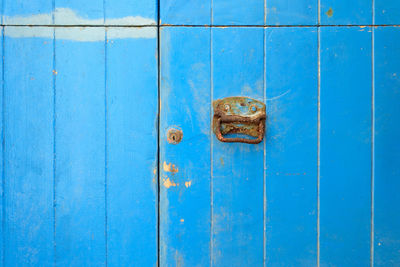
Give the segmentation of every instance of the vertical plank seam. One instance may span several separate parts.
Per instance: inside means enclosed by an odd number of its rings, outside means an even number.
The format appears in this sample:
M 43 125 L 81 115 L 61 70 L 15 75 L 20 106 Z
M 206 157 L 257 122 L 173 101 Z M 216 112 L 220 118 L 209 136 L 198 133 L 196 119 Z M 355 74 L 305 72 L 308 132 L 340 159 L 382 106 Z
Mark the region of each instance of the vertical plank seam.
M 266 265 L 266 258 L 267 254 L 266 247 L 266 219 L 267 205 L 266 184 L 266 138 L 268 137 L 264 137 L 263 146 L 264 153 L 263 156 L 263 255 L 263 266 L 265 267 Z M 266 28 L 264 28 L 263 31 L 263 40 L 264 44 L 263 59 L 263 96 L 264 104 L 266 104 Z M 268 131 L 266 134 L 268 135 Z
M 320 1 L 322 0 L 317 0 L 317 25 L 319 26 L 321 23 L 321 3 Z
M 212 111 L 213 93 L 213 44 L 212 40 L 213 36 L 212 34 L 213 28 L 212 29 L 213 21 L 213 0 L 210 0 L 210 25 L 211 23 L 210 32 L 210 57 L 209 55 L 210 61 L 210 267 L 214 266 L 213 265 L 213 251 L 214 247 L 213 240 L 213 139 L 212 120 L 213 115 Z
M 317 84 L 318 90 L 318 97 L 317 124 L 317 266 L 320 267 L 320 137 L 321 121 L 321 117 L 320 113 L 321 105 L 320 101 L 321 99 L 321 47 L 320 28 L 321 27 L 317 27 L 317 41 L 318 43 L 317 48 L 318 68 L 317 72 L 318 74 Z
M 2 30 L 2 85 L 2 139 L 2 193 L 2 228 L 3 232 L 2 239 L 2 261 L 4 267 L 5 265 L 5 234 L 6 230 L 5 225 L 6 210 L 5 205 L 5 153 L 5 72 L 4 74 L 5 66 L 5 28 L 3 25 Z
M 210 266 L 213 266 L 213 250 L 214 246 L 213 241 L 213 142 L 212 117 L 212 113 L 213 91 L 213 50 L 212 39 L 213 37 L 212 32 L 213 30 L 211 26 L 210 28 L 210 127 L 210 181 Z
M 371 225 L 370 248 L 370 266 L 373 267 L 374 265 L 374 206 L 374 188 L 375 178 L 374 174 L 375 170 L 375 160 L 374 156 L 375 148 L 375 36 L 374 31 L 375 27 L 373 26 L 371 29 L 371 72 L 372 70 L 371 76 L 371 80 L 372 84 L 371 89 L 372 89 L 371 94 Z M 374 0 L 372 2 L 373 8 L 372 14 L 373 25 L 375 22 L 375 11 Z
M 57 78 L 56 72 L 57 74 L 56 65 L 56 39 L 55 28 L 53 28 L 53 250 L 54 256 L 53 263 L 55 267 L 57 262 L 56 259 L 56 248 L 57 250 L 56 243 L 56 203 L 56 170 L 57 172 L 56 165 L 56 159 L 57 161 L 56 152 L 56 95 L 56 76 Z M 54 14 L 53 16 L 53 21 L 54 19 Z
M 107 34 L 107 29 L 105 26 L 104 31 L 104 88 L 104 111 L 105 109 L 104 118 L 104 157 L 104 165 L 105 163 L 104 170 L 104 205 L 105 213 L 104 211 L 105 221 L 104 229 L 105 239 L 105 266 L 108 266 L 108 140 L 107 136 L 108 130 L 108 105 L 107 96 L 108 98 L 107 89 L 107 61 L 108 57 L 107 40 L 108 39 Z
M 264 0 L 264 27 L 266 24 L 267 19 L 266 21 L 267 18 L 267 0 Z
M 161 158 L 160 149 L 161 113 L 161 45 L 160 47 L 161 42 L 160 37 L 161 37 L 160 18 L 160 4 L 161 6 L 160 0 L 157 0 L 157 7 L 156 5 L 157 13 L 157 99 L 158 103 L 157 108 L 157 157 L 156 161 L 157 167 L 157 188 L 156 193 L 157 191 L 156 209 L 157 215 L 156 230 L 157 234 L 156 239 L 156 263 L 157 267 L 160 267 L 161 263 L 160 252 L 160 228 L 161 222 L 160 218 L 161 214 L 160 203 L 160 156 Z

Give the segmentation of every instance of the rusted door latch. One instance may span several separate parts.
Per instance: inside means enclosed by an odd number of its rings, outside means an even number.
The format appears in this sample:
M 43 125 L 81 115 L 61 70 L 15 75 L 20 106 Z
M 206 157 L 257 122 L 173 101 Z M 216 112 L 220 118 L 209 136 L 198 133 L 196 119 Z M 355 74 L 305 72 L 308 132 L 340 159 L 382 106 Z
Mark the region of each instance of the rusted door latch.
M 217 138 L 222 142 L 238 142 L 252 144 L 257 144 L 262 142 L 265 132 L 265 123 L 266 119 L 265 104 L 257 100 L 246 97 L 227 97 L 227 98 L 216 100 L 213 103 L 214 112 L 213 121 L 213 128 Z M 245 138 L 235 137 L 227 138 L 223 136 L 229 134 L 242 134 L 257 138 Z

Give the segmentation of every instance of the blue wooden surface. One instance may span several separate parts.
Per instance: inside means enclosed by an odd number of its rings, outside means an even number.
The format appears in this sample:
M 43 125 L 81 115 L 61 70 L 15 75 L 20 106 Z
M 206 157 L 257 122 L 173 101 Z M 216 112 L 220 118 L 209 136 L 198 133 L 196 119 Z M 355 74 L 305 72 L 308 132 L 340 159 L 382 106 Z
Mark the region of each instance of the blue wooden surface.
M 4 42 L 4 62 L 5 66 L 4 81 L 4 152 L 4 171 L 3 175 L 4 191 L 3 201 L 4 209 L 3 224 L 5 228 L 3 238 L 4 250 L 4 266 L 51 266 L 54 260 L 53 237 L 53 143 L 53 55 L 53 39 L 29 38 L 14 38 L 6 36 Z M 13 35 L 30 29 L 25 27 L 8 27 L 4 30 L 6 35 Z M 52 35 L 53 28 L 35 28 L 36 33 L 46 32 Z
M 321 52 L 320 123 L 320 255 L 321 266 L 368 266 L 370 262 L 371 206 L 371 169 L 372 91 L 371 40 L 372 34 L 370 28 L 348 27 L 321 28 Z
M 55 9 L 61 11 L 55 13 L 54 19 L 56 24 L 67 25 L 80 25 L 101 24 L 104 22 L 105 16 L 105 12 L 103 4 L 104 0 L 87 0 L 83 1 L 77 0 L 55 0 Z M 67 8 L 69 10 L 64 10 Z
M 208 266 L 210 262 L 210 180 L 211 176 L 210 155 L 210 109 L 211 105 L 210 86 L 210 28 L 198 28 L 180 27 L 178 28 L 163 28 L 161 32 L 161 100 L 160 153 L 160 266 Z M 177 144 L 171 144 L 167 142 L 167 132 L 171 127 L 183 130 L 183 140 Z
M 2 0 L 3 13 L 4 17 L 3 21 L 5 24 L 24 25 L 43 25 L 52 24 L 53 20 L 51 14 L 53 10 L 53 0 L 37 0 L 33 1 L 17 0 Z M 46 14 L 48 15 L 36 17 L 32 17 L 33 15 L 37 15 L 40 14 Z
M 264 156 L 263 143 L 252 145 L 240 143 L 220 143 L 213 133 L 212 140 L 212 239 L 211 241 L 212 266 L 259 266 L 263 264 L 264 220 L 264 170 Z M 264 46 L 264 34 L 262 28 L 213 28 L 212 33 L 212 91 L 214 100 L 232 96 L 247 96 L 260 100 L 264 99 L 264 68 L 263 64 Z
M 130 0 L 106 0 L 104 4 L 105 15 L 106 19 L 106 24 L 112 23 L 112 19 L 131 17 L 138 19 L 140 17 L 153 20 L 152 24 L 156 24 L 157 16 L 157 0 L 135 0 L 134 2 Z M 144 23 L 139 22 L 138 20 L 135 24 L 135 19 L 132 19 L 125 23 L 129 25 L 144 24 L 148 24 L 148 22 Z M 114 23 L 117 24 L 122 24 L 120 23 Z
M 163 0 L 159 2 L 160 8 L 160 24 L 187 25 L 209 25 L 211 22 L 211 0 L 204 0 L 200 1 L 196 0 Z
M 374 8 L 375 24 L 382 25 L 393 24 L 391 25 L 400 24 L 400 1 L 394 0 L 374 0 Z
M 107 111 L 106 126 L 107 138 L 107 220 L 108 266 L 155 266 L 157 258 L 157 150 L 158 149 L 156 124 L 158 100 L 157 91 L 157 60 L 155 56 L 157 50 L 156 33 L 156 28 L 108 28 L 107 33 L 106 61 Z M 143 38 L 133 38 L 138 35 L 149 37 Z
M 317 23 L 318 15 L 318 2 L 314 0 L 293 1 L 271 0 L 266 0 L 266 25 L 314 25 Z
M 400 145 L 398 141 L 400 134 L 400 104 L 400 28 L 396 27 L 380 27 L 375 30 L 375 51 L 374 55 L 375 67 L 375 107 L 374 164 L 374 266 L 397 266 L 400 262 L 400 208 L 398 204 L 400 203 L 400 197 L 398 191 L 400 187 Z
M 320 0 L 320 16 L 322 25 L 368 25 L 372 24 L 372 0 L 357 0 L 347 1 L 325 0 Z
M 249 0 L 245 1 L 237 0 L 212 0 L 212 24 L 215 25 L 264 25 L 264 0 Z
M 105 172 L 106 168 L 105 161 L 105 45 L 105 33 L 104 28 L 56 28 L 55 35 L 56 39 L 55 60 L 57 74 L 56 79 L 56 136 L 55 140 L 56 166 L 55 183 L 56 206 L 55 237 L 57 265 L 66 266 L 105 266 L 106 262 L 105 190 L 106 186 Z M 95 40 L 102 39 L 102 41 L 86 42 L 81 42 L 74 40 L 63 40 L 64 35 L 78 37 L 80 33 Z
M 317 144 L 318 88 L 317 78 L 318 70 L 318 44 L 316 28 L 267 28 L 266 33 L 266 100 L 268 116 L 266 140 L 266 224 L 266 266 L 316 266 L 317 257 Z

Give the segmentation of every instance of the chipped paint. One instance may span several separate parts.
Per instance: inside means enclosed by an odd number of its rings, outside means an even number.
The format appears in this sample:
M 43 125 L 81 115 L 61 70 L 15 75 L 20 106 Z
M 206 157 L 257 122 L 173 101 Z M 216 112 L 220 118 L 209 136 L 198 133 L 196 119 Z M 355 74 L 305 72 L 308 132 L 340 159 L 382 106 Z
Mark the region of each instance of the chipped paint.
M 192 182 L 193 181 L 186 181 L 185 184 L 186 188 L 189 188 L 191 186 Z
M 56 8 L 54 12 L 39 14 L 35 14 L 27 16 L 20 15 L 12 16 L 4 16 L 3 20 L 6 25 L 52 25 L 53 18 L 54 16 L 55 24 L 53 25 L 120 25 L 157 25 L 154 19 L 147 18 L 139 16 L 130 16 L 119 18 L 110 18 L 105 21 L 103 17 L 93 19 L 82 16 L 78 14 L 73 10 L 69 8 Z
M 165 172 L 169 172 L 173 173 L 173 174 L 178 172 L 178 168 L 176 168 L 174 164 L 170 163 L 168 164 L 164 161 L 163 165 L 163 169 Z
M 163 183 L 164 187 L 168 188 L 177 186 L 180 184 L 177 184 L 173 181 L 169 179 L 171 178 L 166 178 L 168 179 L 163 179 Z
M 327 10 L 326 14 L 328 17 L 332 17 L 333 15 L 333 9 L 330 7 L 328 11 Z
M 16 26 L 10 26 L 5 28 L 5 36 L 15 38 L 45 38 L 54 39 L 54 33 L 57 40 L 68 40 L 82 42 L 97 42 L 99 41 L 104 42 L 105 38 L 105 28 L 99 27 L 100 28 L 76 27 L 61 27 L 57 28 L 47 27 L 34 27 L 26 26 L 22 27 Z M 156 29 L 152 27 L 147 27 L 145 28 L 109 28 L 107 31 L 107 35 L 108 39 L 151 38 L 156 38 Z

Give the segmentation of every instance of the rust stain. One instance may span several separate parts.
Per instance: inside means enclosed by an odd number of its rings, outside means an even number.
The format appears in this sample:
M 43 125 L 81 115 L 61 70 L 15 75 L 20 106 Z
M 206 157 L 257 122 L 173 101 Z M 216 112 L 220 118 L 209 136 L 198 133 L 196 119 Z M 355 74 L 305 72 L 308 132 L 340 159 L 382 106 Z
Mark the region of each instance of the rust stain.
M 328 17 L 332 17 L 333 15 L 333 9 L 330 7 L 328 11 L 327 10 L 326 14 Z
M 166 179 L 164 179 L 163 182 L 164 187 L 168 188 L 177 186 L 177 184 L 173 181 L 172 181 L 168 178 Z
M 186 181 L 185 184 L 185 185 L 188 189 L 191 185 L 192 181 Z
M 222 157 L 220 157 L 220 161 L 222 166 L 224 166 L 224 161 Z
M 178 168 L 176 168 L 174 164 L 170 163 L 168 164 L 164 161 L 163 165 L 163 169 L 165 172 L 169 172 L 173 173 L 173 174 L 178 172 Z

